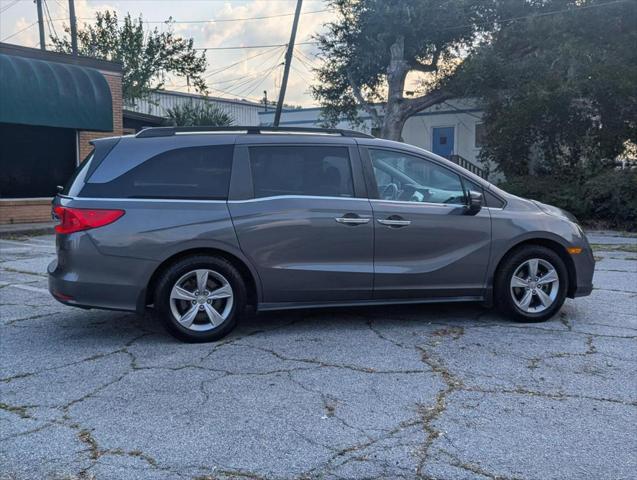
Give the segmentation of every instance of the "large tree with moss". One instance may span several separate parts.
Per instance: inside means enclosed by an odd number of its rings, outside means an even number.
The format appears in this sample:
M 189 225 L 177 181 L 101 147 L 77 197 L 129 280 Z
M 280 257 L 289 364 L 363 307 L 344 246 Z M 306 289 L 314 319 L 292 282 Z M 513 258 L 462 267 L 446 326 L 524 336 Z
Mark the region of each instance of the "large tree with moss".
M 500 3 L 498 14 L 499 21 L 489 38 L 469 55 L 447 85 L 459 96 L 473 96 L 481 98 L 485 109 L 486 143 L 481 152 L 484 158 L 495 163 L 508 178 L 523 175 L 566 174 L 572 179 L 594 175 L 607 166 L 611 166 L 627 142 L 637 143 L 637 1 L 583 0 L 518 0 Z
M 134 19 L 128 13 L 121 23 L 115 11 L 96 12 L 95 24 L 86 24 L 77 31 L 79 54 L 105 60 L 121 62 L 123 66 L 123 97 L 127 103 L 132 103 L 163 87 L 168 76 L 181 77 L 190 83 L 196 91 L 206 94 L 207 90 L 203 74 L 207 65 L 205 53 L 198 54 L 193 45 L 193 40 L 180 37 L 171 31 L 162 32 L 156 27 L 151 30 L 145 30 L 143 21 L 141 17 Z M 71 44 L 69 35 L 62 38 L 52 37 L 51 41 L 57 51 L 71 53 Z M 66 33 L 70 34 L 69 26 L 65 26 Z
M 357 124 L 359 110 L 363 109 L 372 119 L 374 126 L 380 129 L 382 138 L 399 140 L 406 119 L 418 112 L 447 99 L 453 94 L 442 86 L 445 79 L 475 45 L 480 35 L 491 27 L 495 10 L 495 2 L 488 0 L 478 2 L 474 0 L 330 0 L 330 6 L 338 12 L 338 19 L 328 24 L 326 33 L 317 37 L 323 63 L 317 70 L 319 82 L 311 90 L 322 107 L 323 121 L 331 126 L 343 118 Z M 408 96 L 404 89 L 409 73 L 423 73 L 419 87 Z M 384 110 L 381 114 L 375 107 L 376 103 L 383 104 Z

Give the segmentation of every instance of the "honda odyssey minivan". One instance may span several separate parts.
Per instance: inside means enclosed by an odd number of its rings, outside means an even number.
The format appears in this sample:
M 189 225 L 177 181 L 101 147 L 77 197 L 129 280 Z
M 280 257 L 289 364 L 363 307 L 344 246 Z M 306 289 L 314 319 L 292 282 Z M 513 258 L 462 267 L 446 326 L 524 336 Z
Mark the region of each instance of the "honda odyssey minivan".
M 571 215 L 558 208 L 513 196 L 453 163 L 420 148 L 347 130 L 189 127 L 162 127 L 143 130 L 136 135 L 94 140 L 94 150 L 52 202 L 56 228 L 57 259 L 48 266 L 50 292 L 58 301 L 71 306 L 143 312 L 151 307 L 172 334 L 185 341 L 212 341 L 230 333 L 248 304 L 260 311 L 293 308 L 439 302 L 478 302 L 499 307 L 512 320 L 532 322 L 550 319 L 568 298 L 591 294 L 594 258 L 583 231 Z

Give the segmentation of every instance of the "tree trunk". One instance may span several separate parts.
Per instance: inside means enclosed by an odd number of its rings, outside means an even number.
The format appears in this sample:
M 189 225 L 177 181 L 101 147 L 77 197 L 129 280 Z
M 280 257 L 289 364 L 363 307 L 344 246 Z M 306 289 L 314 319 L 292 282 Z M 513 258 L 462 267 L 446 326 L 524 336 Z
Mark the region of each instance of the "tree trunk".
M 386 111 L 381 130 L 381 138 L 397 141 L 402 141 L 402 131 L 407 118 L 402 116 L 399 112 L 393 111 L 395 112 Z M 392 110 L 396 110 L 394 107 Z
M 395 42 L 390 46 L 390 61 L 387 70 L 388 97 L 381 130 L 381 137 L 392 140 L 401 141 L 402 129 L 407 118 L 404 114 L 403 97 L 405 80 L 410 67 L 404 59 L 404 36 L 398 35 Z

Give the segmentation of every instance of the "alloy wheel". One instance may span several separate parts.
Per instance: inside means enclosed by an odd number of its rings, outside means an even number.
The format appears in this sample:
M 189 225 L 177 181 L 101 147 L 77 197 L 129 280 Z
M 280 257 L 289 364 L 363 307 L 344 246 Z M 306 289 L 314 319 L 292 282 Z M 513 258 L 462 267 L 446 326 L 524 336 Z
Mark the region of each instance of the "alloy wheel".
M 218 327 L 226 321 L 231 313 L 234 301 L 234 294 L 231 285 L 224 276 L 210 269 L 198 269 L 186 273 L 175 282 L 170 294 L 170 306 L 172 314 L 179 324 L 185 328 L 195 331 L 207 331 Z
M 516 268 L 510 282 L 510 290 L 512 298 L 516 306 L 525 313 L 539 313 L 544 311 L 551 307 L 556 300 L 559 290 L 560 282 L 558 273 L 552 264 L 544 259 L 537 258 L 533 258 L 525 261 Z

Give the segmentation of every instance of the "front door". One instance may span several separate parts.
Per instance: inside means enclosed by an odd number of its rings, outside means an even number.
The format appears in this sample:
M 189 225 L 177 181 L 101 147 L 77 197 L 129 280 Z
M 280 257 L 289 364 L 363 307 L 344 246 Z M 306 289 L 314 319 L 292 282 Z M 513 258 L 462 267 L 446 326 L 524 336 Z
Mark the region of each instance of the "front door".
M 378 192 L 370 194 L 378 198 L 371 200 L 374 216 L 375 240 L 374 281 L 374 299 L 418 299 L 451 297 L 477 299 L 483 295 L 490 252 L 491 220 L 487 208 L 474 215 L 466 215 L 464 179 L 453 170 L 428 159 L 393 150 L 369 149 L 363 152 L 370 178 L 369 188 Z
M 449 159 L 454 152 L 454 127 L 434 127 L 433 132 L 432 151 L 436 154 Z
M 251 199 L 229 201 L 229 207 L 241 249 L 249 258 L 257 270 L 262 284 L 263 301 L 268 304 L 368 300 L 372 297 L 373 267 L 373 227 L 371 204 L 362 191 L 363 182 L 357 151 L 352 147 L 323 145 L 314 146 L 302 145 L 287 146 L 275 145 L 249 146 L 246 160 L 250 166 L 243 171 L 250 171 L 253 194 Z M 356 156 L 354 164 L 350 159 L 350 150 Z

